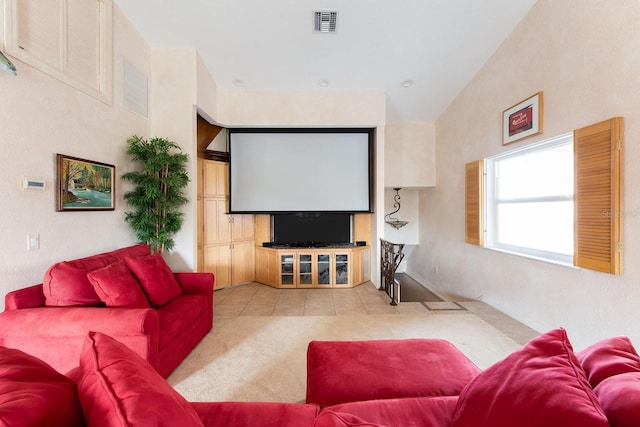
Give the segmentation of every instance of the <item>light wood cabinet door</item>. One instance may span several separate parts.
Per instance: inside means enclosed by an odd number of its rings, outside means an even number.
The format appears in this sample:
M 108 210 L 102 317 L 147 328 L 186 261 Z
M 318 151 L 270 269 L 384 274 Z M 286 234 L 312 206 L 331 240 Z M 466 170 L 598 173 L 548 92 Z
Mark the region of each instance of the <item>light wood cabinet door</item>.
M 233 215 L 230 215 L 231 219 L 232 233 L 232 240 L 235 241 L 250 240 L 254 240 L 254 215 L 248 214 L 237 214 Z
M 256 281 L 273 286 L 276 286 L 279 282 L 279 269 L 280 265 L 278 259 L 278 253 L 271 249 L 267 249 L 260 247 L 256 247 L 255 251 L 256 257 L 255 256 L 256 262 L 255 268 L 256 272 Z
M 247 241 L 245 242 L 236 242 L 232 243 L 231 266 L 231 283 L 235 285 L 236 284 L 251 282 L 255 279 L 255 247 L 253 241 Z
M 255 248 L 255 277 L 256 281 L 267 284 L 268 283 L 272 283 L 268 281 L 269 275 L 269 252 L 260 248 Z
M 203 166 L 203 177 L 204 181 L 203 190 L 203 197 L 215 197 L 226 198 L 228 194 L 228 181 L 229 165 L 228 163 L 206 160 Z
M 226 201 L 221 199 L 203 199 L 204 222 L 204 238 L 203 243 L 206 245 L 227 243 L 231 241 L 231 226 L 229 222 L 229 217 L 226 213 Z
M 224 244 L 222 245 L 210 245 L 204 246 L 204 272 L 209 272 L 214 274 L 215 278 L 214 289 L 220 289 L 229 286 L 231 283 L 231 251 L 228 244 Z
M 350 272 L 351 276 L 351 283 L 358 284 L 363 282 L 363 251 L 357 250 L 359 251 L 353 251 L 351 258 Z

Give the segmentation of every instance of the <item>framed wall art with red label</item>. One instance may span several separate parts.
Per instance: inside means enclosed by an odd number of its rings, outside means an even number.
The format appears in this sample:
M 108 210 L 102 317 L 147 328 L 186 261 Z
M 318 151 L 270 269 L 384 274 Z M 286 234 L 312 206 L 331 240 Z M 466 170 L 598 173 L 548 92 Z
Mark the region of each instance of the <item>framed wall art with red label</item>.
M 538 92 L 532 96 L 514 105 L 503 112 L 503 145 L 505 145 L 530 136 L 542 133 L 543 129 L 543 92 Z

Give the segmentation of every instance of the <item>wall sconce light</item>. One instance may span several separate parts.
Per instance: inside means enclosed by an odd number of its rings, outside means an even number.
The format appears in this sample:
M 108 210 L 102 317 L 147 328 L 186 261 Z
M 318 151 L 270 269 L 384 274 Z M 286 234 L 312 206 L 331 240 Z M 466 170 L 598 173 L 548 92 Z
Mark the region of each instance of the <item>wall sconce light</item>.
M 397 230 L 408 224 L 410 222 L 400 220 L 392 216 L 394 214 L 398 212 L 401 208 L 399 191 L 402 189 L 400 188 L 394 188 L 396 193 L 394 196 L 394 203 L 393 207 L 395 210 L 385 215 L 385 222 L 392 226 L 393 228 Z
M 16 68 L 12 62 L 6 57 L 2 51 L 0 51 L 0 69 L 7 72 L 12 74 L 17 77 L 17 72 Z

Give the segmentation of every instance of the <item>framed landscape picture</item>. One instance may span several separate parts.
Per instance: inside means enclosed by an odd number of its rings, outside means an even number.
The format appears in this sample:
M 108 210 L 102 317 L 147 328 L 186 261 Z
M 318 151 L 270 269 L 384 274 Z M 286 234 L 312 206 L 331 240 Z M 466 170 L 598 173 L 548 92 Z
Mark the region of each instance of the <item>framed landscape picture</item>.
M 542 133 L 543 126 L 543 92 L 539 92 L 511 107 L 503 112 L 503 145 L 505 145 L 530 136 Z
M 57 168 L 57 211 L 82 211 L 115 210 L 115 166 L 104 163 L 58 154 L 56 158 Z

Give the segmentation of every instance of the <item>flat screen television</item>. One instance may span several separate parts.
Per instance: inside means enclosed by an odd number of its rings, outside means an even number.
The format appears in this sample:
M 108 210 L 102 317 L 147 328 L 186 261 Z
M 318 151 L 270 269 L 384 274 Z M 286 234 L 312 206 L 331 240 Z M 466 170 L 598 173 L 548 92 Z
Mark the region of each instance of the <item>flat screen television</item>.
M 274 245 L 283 245 L 299 247 L 319 247 L 351 243 L 352 215 L 347 213 L 303 212 L 297 213 L 273 214 L 272 219 L 273 241 Z

